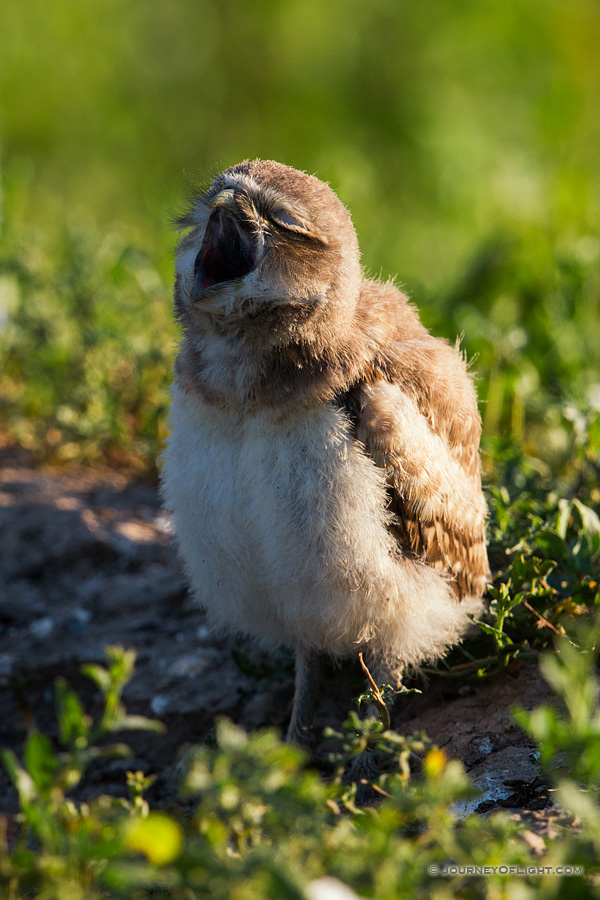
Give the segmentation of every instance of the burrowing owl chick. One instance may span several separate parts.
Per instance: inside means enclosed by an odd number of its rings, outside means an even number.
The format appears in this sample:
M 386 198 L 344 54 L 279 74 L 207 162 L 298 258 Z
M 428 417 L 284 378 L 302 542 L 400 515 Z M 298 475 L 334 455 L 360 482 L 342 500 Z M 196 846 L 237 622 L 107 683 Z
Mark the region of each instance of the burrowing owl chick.
M 316 178 L 272 161 L 254 160 L 231 167 L 215 179 L 178 224 L 187 231 L 178 246 L 174 310 L 184 332 L 176 364 L 163 481 L 164 497 L 173 514 L 180 549 L 195 596 L 214 627 L 254 636 L 264 645 L 291 644 L 296 652 L 296 689 L 288 738 L 302 740 L 311 715 L 313 655 L 323 653 L 346 658 L 364 651 L 377 677 L 397 681 L 404 667 L 440 657 L 460 637 L 469 621 L 466 612 L 479 608 L 489 574 L 484 531 L 486 507 L 481 488 L 479 446 L 481 427 L 473 384 L 459 350 L 429 334 L 404 294 L 393 285 L 363 277 L 356 234 L 349 213 L 329 187 Z

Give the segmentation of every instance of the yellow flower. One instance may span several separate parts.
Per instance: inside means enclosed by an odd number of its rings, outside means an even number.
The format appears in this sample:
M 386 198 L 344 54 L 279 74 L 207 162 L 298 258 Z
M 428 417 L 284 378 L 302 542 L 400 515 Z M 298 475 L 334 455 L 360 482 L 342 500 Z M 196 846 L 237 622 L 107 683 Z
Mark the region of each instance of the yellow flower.
M 430 778 L 434 778 L 439 776 L 445 768 L 447 762 L 447 758 L 445 752 L 438 748 L 434 748 L 427 753 L 424 760 L 424 767 L 426 775 Z
M 174 860 L 180 853 L 183 842 L 181 827 L 170 817 L 162 813 L 152 812 L 147 817 L 137 819 L 130 824 L 126 839 L 126 844 L 130 849 L 140 851 L 153 863 L 158 866 L 163 866 Z

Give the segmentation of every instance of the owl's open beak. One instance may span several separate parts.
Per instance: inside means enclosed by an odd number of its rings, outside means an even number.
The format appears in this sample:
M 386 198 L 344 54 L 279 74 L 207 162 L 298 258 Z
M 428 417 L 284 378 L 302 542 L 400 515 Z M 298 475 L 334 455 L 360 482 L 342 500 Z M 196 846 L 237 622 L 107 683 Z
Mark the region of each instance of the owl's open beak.
M 215 203 L 206 229 L 203 243 L 195 262 L 194 299 L 199 299 L 208 288 L 240 278 L 249 273 L 256 266 L 257 246 L 257 239 L 247 223 L 232 210 L 229 204 Z

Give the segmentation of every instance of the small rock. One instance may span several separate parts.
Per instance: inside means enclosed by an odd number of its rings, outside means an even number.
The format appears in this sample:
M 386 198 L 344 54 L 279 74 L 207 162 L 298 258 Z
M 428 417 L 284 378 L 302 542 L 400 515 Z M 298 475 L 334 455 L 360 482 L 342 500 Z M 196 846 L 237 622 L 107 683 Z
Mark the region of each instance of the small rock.
M 306 889 L 306 897 L 310 900 L 359 900 L 359 896 L 353 892 L 349 887 L 333 877 L 326 876 L 313 880 Z
M 54 629 L 55 622 L 49 615 L 35 620 L 29 625 L 29 632 L 36 638 L 43 639 L 49 636 Z
M 151 700 L 150 705 L 152 712 L 157 716 L 161 716 L 167 709 L 170 704 L 170 700 L 167 696 L 158 694 Z
M 76 608 L 64 622 L 64 628 L 67 634 L 71 634 L 75 635 L 84 633 L 88 630 L 88 626 L 91 619 L 91 614 L 88 610 L 81 608 Z
M 92 616 L 91 612 L 83 607 L 78 607 L 73 610 L 73 616 L 76 621 L 81 624 L 87 624 L 91 620 Z
M 218 661 L 219 655 L 214 649 L 210 648 L 202 652 L 188 653 L 178 657 L 170 667 L 169 672 L 169 677 L 174 678 L 181 678 L 200 673 L 206 670 L 209 666 L 213 665 Z
M 0 677 L 7 677 L 11 675 L 14 667 L 14 656 L 9 653 L 0 653 Z
M 479 749 L 481 753 L 487 756 L 493 751 L 493 744 L 489 736 L 485 736 L 481 741 L 479 745 Z
M 453 810 L 460 816 L 465 816 L 479 809 L 480 805 L 485 803 L 496 804 L 512 796 L 515 792 L 515 785 L 518 783 L 523 785 L 534 784 L 540 775 L 538 767 L 529 759 L 530 747 L 511 746 L 489 754 L 485 759 L 469 770 L 469 775 L 474 783 L 482 792 L 482 796 L 472 800 L 460 801 L 453 805 Z

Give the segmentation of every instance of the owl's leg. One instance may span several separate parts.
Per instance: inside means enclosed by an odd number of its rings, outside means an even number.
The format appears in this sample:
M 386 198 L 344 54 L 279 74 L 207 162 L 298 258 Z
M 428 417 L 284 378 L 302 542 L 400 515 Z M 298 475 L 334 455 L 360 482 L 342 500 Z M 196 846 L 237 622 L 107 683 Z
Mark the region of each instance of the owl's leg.
M 387 760 L 372 748 L 367 748 L 354 758 L 347 769 L 345 777 L 347 781 L 356 783 L 356 801 L 358 806 L 370 805 L 378 798 L 371 785 L 382 773 Z M 375 692 L 374 684 L 379 688 L 385 684 L 390 684 L 395 688 L 401 687 L 402 666 L 386 664 L 378 656 L 367 654 L 367 662 L 362 664 L 367 676 L 367 689 Z M 367 706 L 365 717 L 378 719 L 382 721 L 384 728 L 389 728 L 389 712 L 385 709 L 385 705 L 381 694 L 377 691 L 379 695 L 379 703 L 371 703 Z
M 295 690 L 291 718 L 286 738 L 286 742 L 293 742 L 305 747 L 310 743 L 310 737 L 320 679 L 322 660 L 321 654 L 297 648 L 296 652 L 295 673 Z

